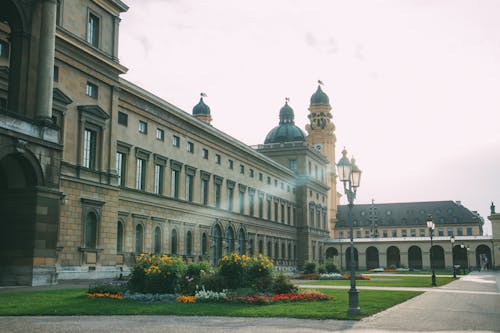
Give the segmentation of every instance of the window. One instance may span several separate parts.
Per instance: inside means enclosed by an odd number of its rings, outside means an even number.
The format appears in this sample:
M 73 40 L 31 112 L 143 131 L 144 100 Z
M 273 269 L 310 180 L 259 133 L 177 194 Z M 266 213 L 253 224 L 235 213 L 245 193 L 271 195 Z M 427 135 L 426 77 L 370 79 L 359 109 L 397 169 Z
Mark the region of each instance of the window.
M 143 191 L 145 190 L 146 168 L 146 160 L 139 158 L 137 158 L 136 169 L 136 189 L 139 190 Z
M 297 163 L 296 159 L 293 159 L 289 160 L 289 168 L 292 170 L 296 171 L 297 169 Z
M 194 143 L 190 142 L 187 142 L 187 151 L 190 153 L 194 153 Z
M 208 159 L 209 154 L 208 149 L 204 148 L 203 148 L 202 152 L 202 156 L 204 159 Z
M 142 253 L 143 251 L 143 228 L 142 224 L 138 224 L 136 225 L 135 236 L 135 252 L 138 253 Z
M 233 163 L 234 165 L 233 160 L 229 159 L 228 162 L 228 168 L 232 170 L 233 168 Z
M 312 175 L 312 165 L 310 161 L 308 163 L 308 174 L 311 175 Z
M 267 199 L 267 219 L 270 220 L 271 220 L 271 199 Z
M 91 44 L 91 45 L 95 47 L 99 47 L 99 28 L 100 22 L 99 18 L 95 15 L 91 13 L 90 12 L 88 17 L 87 38 L 87 42 Z
M 179 136 L 173 135 L 173 146 L 178 147 L 180 147 L 180 138 Z
M 281 218 L 280 220 L 282 224 L 283 223 L 285 222 L 285 205 L 282 203 L 280 206 Z
M 163 193 L 164 183 L 164 169 L 162 165 L 156 164 L 155 165 L 154 185 L 154 193 L 159 195 Z
M 412 229 L 410 230 L 411 234 L 411 237 L 416 237 L 416 229 Z
M 192 235 L 191 231 L 187 231 L 186 238 L 186 254 L 187 256 L 191 256 L 192 254 Z
M 259 181 L 263 181 L 263 175 L 260 171 L 259 173 L 259 178 L 258 176 L 259 180 Z
M 444 229 L 442 228 L 438 228 L 438 236 L 444 236 Z
M 453 234 L 453 228 L 448 228 L 447 231 L 447 236 L 450 236 L 450 238 Z
M 276 201 L 274 204 L 274 221 L 277 222 L 278 222 L 278 213 L 279 215 L 278 208 L 278 204 Z
M 402 229 L 401 232 L 401 236 L 403 237 L 407 237 L 407 230 L 406 229 Z
M 253 169 L 249 169 L 249 175 L 252 179 L 254 176 L 254 170 Z
M 176 199 L 180 198 L 179 197 L 179 170 L 172 170 L 172 179 L 170 191 L 170 196 Z
M 123 112 L 118 112 L 118 123 L 119 125 L 128 126 L 128 114 L 127 114 Z
M 392 230 L 392 237 L 397 237 L 397 230 Z
M 383 230 L 383 237 L 386 238 L 388 237 L 388 233 L 387 230 Z
M 240 191 L 239 194 L 239 210 L 240 214 L 244 214 L 244 203 L 245 193 L 242 191 Z
M 164 131 L 161 129 L 157 128 L 156 134 L 156 138 L 159 140 L 164 141 Z
M 270 185 L 271 184 L 271 180 L 270 176 L 267 176 L 267 184 Z
M 245 173 L 245 169 L 244 165 L 240 165 L 240 174 L 244 174 Z
M 219 164 L 220 166 L 221 162 L 221 156 L 220 154 L 216 154 L 215 157 L 216 164 Z
M 233 211 L 233 207 L 234 193 L 234 188 L 229 188 L 229 186 L 227 190 L 228 198 L 228 209 L 229 211 Z
M 147 123 L 143 121 L 139 121 L 138 128 L 139 132 L 143 134 L 147 134 Z
M 126 160 L 126 154 L 121 152 L 117 152 L 116 155 L 116 166 L 118 178 L 118 186 L 125 186 L 125 180 Z
M 259 218 L 263 218 L 263 197 L 259 196 L 258 201 L 258 214 Z
M 318 166 L 316 165 L 314 166 L 315 172 L 315 178 L 318 179 Z
M 172 255 L 176 255 L 177 253 L 177 233 L 176 229 L 173 229 L 171 235 L 171 253 Z
M 277 188 L 278 186 L 278 181 L 276 178 L 274 181 L 274 187 Z
M 467 227 L 466 230 L 467 236 L 471 236 L 473 235 L 473 231 L 472 227 Z
M 201 182 L 201 203 L 204 205 L 208 205 L 208 186 L 209 184 L 207 179 L 202 179 Z
M 59 68 L 58 66 L 54 66 L 53 73 L 53 80 L 54 82 L 58 82 L 59 80 Z
M 457 227 L 457 236 L 463 236 L 463 228 L 459 227 L 458 229 Z
M 86 128 L 84 131 L 84 136 L 83 159 L 83 166 L 87 168 L 95 170 L 96 168 L 96 160 L 97 152 L 96 154 L 97 144 L 97 132 L 93 130 Z
M 206 256 L 207 254 L 207 243 L 208 245 L 207 237 L 206 233 L 203 233 L 202 235 L 201 248 L 201 252 L 202 256 Z
M 356 230 L 356 238 L 361 238 L 361 230 Z
M 254 216 L 254 192 L 250 192 L 249 195 L 249 214 L 250 216 Z
M 85 224 L 85 246 L 86 248 L 95 249 L 97 245 L 97 216 L 94 212 L 90 212 L 86 215 Z
M 118 221 L 117 224 L 117 238 L 116 249 L 117 253 L 122 252 L 123 252 L 123 246 L 124 232 L 123 223 L 120 221 Z
M 339 238 L 342 238 L 340 239 L 344 238 L 344 233 L 345 232 L 341 231 L 339 233 Z
M 192 202 L 193 200 L 193 192 L 194 176 L 190 174 L 187 174 L 186 177 L 186 200 Z
M 221 204 L 221 187 L 222 187 L 220 183 L 215 183 L 215 204 L 216 208 L 220 208 Z
M 290 225 L 291 223 L 291 211 L 290 206 L 287 206 L 287 224 Z
M 95 99 L 99 98 L 98 97 L 98 86 L 90 82 L 87 82 L 86 87 L 86 95 Z
M 425 228 L 421 228 L 419 231 L 419 236 L 421 237 L 425 237 Z
M 154 253 L 157 254 L 161 253 L 162 252 L 161 243 L 161 231 L 160 227 L 157 226 L 155 229 L 154 234 Z
M 0 58 L 9 58 L 9 43 L 5 42 L 7 41 L 0 40 Z
M 365 236 L 364 237 L 366 238 L 370 238 L 370 231 L 369 230 L 365 230 Z

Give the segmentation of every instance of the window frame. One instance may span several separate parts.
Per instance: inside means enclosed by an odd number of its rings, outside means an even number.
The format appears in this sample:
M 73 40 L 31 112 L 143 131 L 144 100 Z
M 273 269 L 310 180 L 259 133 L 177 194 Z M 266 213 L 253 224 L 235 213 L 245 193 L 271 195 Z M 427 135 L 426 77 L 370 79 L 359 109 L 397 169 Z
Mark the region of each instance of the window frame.
M 94 12 L 95 11 L 88 10 L 87 21 L 87 36 L 86 41 L 92 46 L 99 49 L 101 37 L 101 16 Z

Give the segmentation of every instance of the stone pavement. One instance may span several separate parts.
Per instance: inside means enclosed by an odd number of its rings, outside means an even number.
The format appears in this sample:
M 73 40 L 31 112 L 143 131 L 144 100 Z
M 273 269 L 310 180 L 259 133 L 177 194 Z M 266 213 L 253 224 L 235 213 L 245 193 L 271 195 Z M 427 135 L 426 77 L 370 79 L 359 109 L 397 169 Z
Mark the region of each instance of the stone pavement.
M 38 332 L 42 333 L 77 332 L 111 332 L 115 331 L 148 333 L 153 332 L 201 332 L 205 333 L 228 332 L 247 333 L 252 332 L 300 332 L 309 333 L 332 332 L 429 332 L 433 331 L 448 332 L 472 331 L 479 332 L 500 332 L 500 272 L 475 272 L 445 286 L 436 288 L 426 288 L 426 292 L 421 295 L 378 314 L 359 321 L 333 320 L 307 320 L 283 318 L 239 318 L 215 317 L 144 316 L 54 316 L 32 317 L 0 317 L 0 332 Z M 360 288 L 360 299 L 362 299 L 362 288 Z

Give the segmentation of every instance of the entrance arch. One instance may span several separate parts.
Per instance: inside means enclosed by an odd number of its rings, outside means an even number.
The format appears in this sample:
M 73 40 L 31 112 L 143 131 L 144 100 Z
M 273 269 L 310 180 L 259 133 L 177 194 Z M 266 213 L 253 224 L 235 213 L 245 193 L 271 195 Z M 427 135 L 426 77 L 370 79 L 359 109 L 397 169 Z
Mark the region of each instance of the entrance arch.
M 400 267 L 400 251 L 398 247 L 394 246 L 390 246 L 387 250 L 387 266 L 388 268 L 392 267 L 396 267 L 396 268 Z
M 431 266 L 431 270 L 432 268 L 437 269 L 444 269 L 445 267 L 445 263 L 444 250 L 441 246 L 437 245 L 434 245 L 431 249 L 430 260 Z
M 411 246 L 408 250 L 408 262 L 409 268 L 410 270 L 421 269 L 423 268 L 422 259 L 422 252 L 419 246 Z
M 371 269 L 380 267 L 379 262 L 379 252 L 377 248 L 373 246 L 371 246 L 366 249 L 366 265 L 367 269 Z
M 346 262 L 346 266 L 347 270 L 350 270 L 351 268 L 351 259 L 350 255 L 351 247 L 348 247 L 346 250 L 345 254 Z M 354 252 L 353 250 L 354 258 L 354 268 L 355 270 L 359 269 L 358 255 L 358 251 L 354 246 Z
M 339 254 L 337 248 L 333 247 L 328 247 L 326 251 L 326 259 L 334 260 Z
M 482 244 L 476 247 L 476 265 L 479 270 L 487 270 L 491 268 L 492 264 L 491 251 L 489 247 L 483 244 Z
M 468 269 L 467 250 L 466 248 L 461 246 L 462 245 L 455 245 L 453 248 L 453 265 L 459 265 L 461 269 Z

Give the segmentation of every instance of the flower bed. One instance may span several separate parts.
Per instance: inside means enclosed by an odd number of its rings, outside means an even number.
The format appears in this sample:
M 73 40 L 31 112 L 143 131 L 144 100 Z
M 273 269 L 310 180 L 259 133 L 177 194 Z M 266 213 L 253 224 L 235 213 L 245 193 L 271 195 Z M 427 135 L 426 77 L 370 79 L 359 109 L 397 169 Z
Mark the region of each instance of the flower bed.
M 338 273 L 327 273 L 323 274 L 320 274 L 319 280 L 345 280 L 344 276 Z
M 108 298 L 117 299 L 121 299 L 123 298 L 121 294 L 100 293 L 88 293 L 87 292 L 86 297 L 91 298 Z
M 231 303 L 237 303 L 252 304 L 261 305 L 277 303 L 299 302 L 320 301 L 331 300 L 331 297 L 322 293 L 316 292 L 303 292 L 299 293 L 295 293 L 277 294 L 270 296 L 266 295 L 246 296 L 230 296 L 226 297 L 225 301 Z
M 369 275 L 357 274 L 355 276 L 356 281 L 357 280 L 371 280 L 371 277 Z M 344 274 L 343 276 L 345 280 L 350 280 L 350 274 Z

